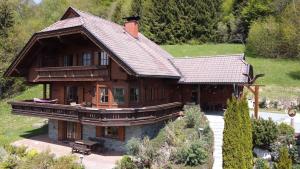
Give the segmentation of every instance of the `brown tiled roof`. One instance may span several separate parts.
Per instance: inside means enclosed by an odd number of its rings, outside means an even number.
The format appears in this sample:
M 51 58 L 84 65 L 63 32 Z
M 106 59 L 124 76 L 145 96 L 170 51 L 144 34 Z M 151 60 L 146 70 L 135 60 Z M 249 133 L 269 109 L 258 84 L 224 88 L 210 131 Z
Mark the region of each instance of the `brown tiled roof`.
M 248 83 L 248 78 L 244 74 L 249 74 L 250 69 L 250 65 L 246 63 L 244 59 L 242 54 L 237 55 L 224 56 L 204 57 L 182 58 L 178 58 L 174 60 L 174 64 L 178 69 L 181 72 L 182 76 L 179 82 L 182 83 L 201 83 L 205 84 L 214 83 L 224 84 L 229 83 Z
M 39 31 L 43 33 L 56 30 L 74 27 L 81 26 L 87 29 L 98 41 L 104 45 L 137 74 L 137 76 L 154 76 L 161 77 L 180 78 L 180 74 L 172 64 L 171 61 L 173 58 L 170 54 L 166 52 L 159 46 L 139 33 L 137 40 L 125 31 L 123 26 L 117 24 L 98 17 L 85 12 L 83 12 L 73 8 L 69 8 L 68 10 L 72 10 L 80 16 L 78 17 L 67 18 L 54 23 L 41 31 Z

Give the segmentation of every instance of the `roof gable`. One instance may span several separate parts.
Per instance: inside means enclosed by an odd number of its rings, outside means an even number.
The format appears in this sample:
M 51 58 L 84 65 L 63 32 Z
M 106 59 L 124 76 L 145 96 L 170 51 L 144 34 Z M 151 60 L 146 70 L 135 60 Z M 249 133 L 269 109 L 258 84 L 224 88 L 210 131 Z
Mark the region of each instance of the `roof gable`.
M 64 20 L 70 18 L 76 17 L 80 17 L 80 16 L 76 10 L 77 9 L 75 9 L 71 7 L 69 7 L 61 18 L 60 20 Z
M 101 44 L 107 50 L 111 51 L 111 53 L 115 58 L 118 62 L 116 63 L 123 64 L 134 73 L 134 75 L 141 77 L 155 77 L 174 78 L 179 79 L 180 75 L 176 68 L 172 64 L 173 57 L 165 51 L 159 46 L 154 43 L 141 34 L 139 33 L 138 39 L 134 38 L 125 31 L 123 26 L 117 24 L 103 19 L 85 12 L 83 12 L 71 7 L 69 7 L 61 19 L 48 27 L 35 34 L 42 35 L 53 34 L 55 37 L 55 32 L 63 30 L 68 30 L 74 28 L 80 27 L 84 29 L 89 36 L 94 39 L 97 44 Z

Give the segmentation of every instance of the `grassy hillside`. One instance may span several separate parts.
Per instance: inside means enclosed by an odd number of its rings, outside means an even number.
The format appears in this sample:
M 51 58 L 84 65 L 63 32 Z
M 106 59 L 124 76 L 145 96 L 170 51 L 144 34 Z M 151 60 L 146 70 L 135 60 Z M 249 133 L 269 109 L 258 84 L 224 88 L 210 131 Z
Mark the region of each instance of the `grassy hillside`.
M 0 146 L 9 143 L 22 137 L 25 137 L 42 132 L 46 129 L 44 128 L 40 128 L 45 123 L 43 123 L 45 119 L 30 117 L 13 115 L 10 113 L 11 109 L 9 104 L 7 104 L 8 101 L 17 100 L 31 99 L 35 97 L 41 98 L 42 96 L 42 86 L 34 86 L 16 96 L 11 98 L 12 99 L 1 100 L 0 103 L 0 117 L 1 121 L 0 126 Z
M 300 60 L 277 59 L 273 59 L 250 57 L 246 57 L 247 62 L 248 62 L 254 66 L 254 73 L 264 73 L 266 76 L 256 81 L 260 84 L 266 85 L 261 88 L 261 96 L 266 97 L 272 99 L 294 99 L 300 97 Z M 176 57 L 193 56 L 199 56 L 220 55 L 227 54 L 244 53 L 244 46 L 237 44 L 206 44 L 204 45 L 166 45 L 162 47 Z

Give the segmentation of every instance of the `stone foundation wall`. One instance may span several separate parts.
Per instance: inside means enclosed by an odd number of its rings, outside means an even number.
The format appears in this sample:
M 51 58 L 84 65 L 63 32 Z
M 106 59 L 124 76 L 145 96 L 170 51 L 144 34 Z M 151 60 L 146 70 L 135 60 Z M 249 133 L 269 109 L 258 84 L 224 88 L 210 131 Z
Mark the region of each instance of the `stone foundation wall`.
M 159 122 L 159 123 L 144 125 L 133 126 L 129 126 L 125 127 L 125 140 L 124 142 L 116 139 L 104 138 L 96 138 L 96 126 L 88 125 L 82 125 L 82 139 L 87 140 L 91 138 L 95 138 L 99 140 L 104 140 L 104 146 L 107 150 L 111 150 L 116 151 L 123 152 L 127 151 L 125 146 L 128 141 L 133 137 L 138 138 L 142 138 L 146 136 L 150 137 L 151 138 L 155 137 L 159 132 L 161 128 L 163 128 L 165 124 L 165 122 Z M 58 122 L 57 120 L 49 119 L 48 134 L 50 139 L 54 141 L 58 141 Z
M 58 139 L 58 122 L 57 120 L 49 119 L 48 122 L 48 134 L 50 139 L 54 141 L 57 141 Z

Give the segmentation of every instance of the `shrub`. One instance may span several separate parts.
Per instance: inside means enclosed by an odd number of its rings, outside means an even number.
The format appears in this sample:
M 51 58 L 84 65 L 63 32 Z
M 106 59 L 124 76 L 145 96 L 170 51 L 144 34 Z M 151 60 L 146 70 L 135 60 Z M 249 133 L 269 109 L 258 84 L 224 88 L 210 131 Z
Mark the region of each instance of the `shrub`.
M 131 157 L 124 155 L 126 156 L 123 156 L 121 160 L 117 162 L 117 167 L 114 168 L 116 169 L 137 169 L 137 167 L 131 158 Z
M 267 161 L 263 159 L 260 158 L 256 160 L 255 165 L 255 169 L 270 169 L 270 167 Z
M 204 164 L 206 161 L 208 156 L 207 152 L 203 147 L 203 143 L 199 141 L 197 141 L 195 142 L 190 144 L 190 146 L 185 146 L 178 151 L 177 158 L 178 163 L 182 163 L 189 166 L 196 166 L 200 164 Z
M 278 162 L 275 166 L 276 169 L 291 169 L 292 167 L 292 160 L 289 158 L 288 149 L 284 147 L 281 147 L 279 153 L 279 158 Z
M 252 130 L 253 140 L 253 145 L 259 147 L 265 148 L 269 148 L 272 142 L 273 144 L 277 138 L 278 134 L 278 130 L 275 122 L 270 119 L 266 120 L 262 119 L 255 120 L 257 119 L 253 119 L 252 122 L 253 132 Z
M 140 142 L 140 140 L 134 137 L 132 138 L 127 142 L 126 146 L 127 152 L 129 155 L 133 155 L 133 156 L 138 154 L 139 150 Z
M 77 158 L 76 156 L 71 156 L 72 155 L 68 156 L 63 156 L 59 158 L 54 160 L 53 165 L 52 164 L 51 169 L 83 169 L 84 167 L 78 163 L 76 162 Z
M 294 136 L 295 131 L 293 127 L 285 123 L 280 123 L 277 128 L 278 128 L 278 131 L 280 135 L 290 136 Z
M 186 127 L 188 128 L 192 128 L 196 127 L 200 125 L 198 119 L 202 118 L 201 117 L 201 111 L 199 107 L 200 106 L 186 106 L 184 111 L 185 117 Z

